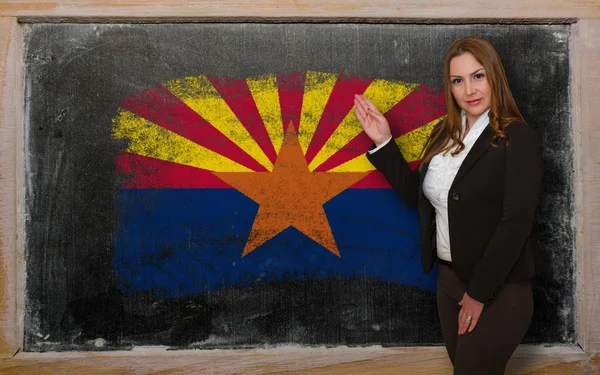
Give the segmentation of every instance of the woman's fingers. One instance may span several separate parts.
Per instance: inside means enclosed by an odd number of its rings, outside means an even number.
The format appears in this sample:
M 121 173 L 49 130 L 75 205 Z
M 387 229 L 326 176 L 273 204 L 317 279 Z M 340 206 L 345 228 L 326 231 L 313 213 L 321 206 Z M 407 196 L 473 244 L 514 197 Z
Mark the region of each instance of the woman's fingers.
M 369 114 L 373 116 L 375 116 L 380 113 L 377 109 L 372 102 L 365 98 L 361 95 L 355 95 L 355 105 L 360 108 L 365 111 L 364 112 Z
M 373 103 L 365 98 L 365 104 L 372 114 L 375 117 L 379 120 L 387 121 L 386 120 L 385 118 Z
M 463 335 L 468 331 L 469 333 L 473 331 L 478 322 L 484 307 L 484 305 L 478 301 L 473 299 L 466 292 L 458 305 L 462 306 L 459 312 L 458 317 L 458 335 Z
M 470 321 L 469 322 L 467 318 L 469 315 L 467 310 L 468 306 L 466 306 L 467 302 L 467 295 L 468 294 L 464 293 L 462 298 L 458 305 L 461 306 L 458 317 L 458 334 L 459 336 L 463 334 L 467 331 Z
M 363 116 L 363 117 L 366 116 L 367 112 L 367 111 L 364 105 L 358 96 L 355 96 L 354 105 L 355 103 L 355 110 Z
M 387 120 L 377 109 L 377 111 L 373 113 L 373 114 L 377 121 L 378 121 L 383 124 L 387 122 Z
M 363 124 L 364 120 L 365 120 L 365 116 L 364 111 L 357 107 L 355 107 L 355 113 L 360 123 Z
M 355 99 L 354 102 L 356 109 L 360 110 L 363 113 L 367 113 L 368 107 L 368 106 L 365 101 L 366 99 L 359 95 L 355 95 Z
M 389 125 L 387 120 L 372 102 L 362 96 L 358 96 L 361 101 L 362 106 L 366 109 L 370 116 L 377 125 L 379 132 L 383 134 L 388 134 L 390 133 L 389 129 Z
M 359 121 L 360 119 L 361 121 L 366 119 L 367 113 L 363 106 L 356 100 L 355 101 L 355 111 L 359 117 Z
M 467 295 L 465 296 L 469 299 L 469 303 L 471 307 L 472 315 L 472 320 L 468 330 L 468 332 L 472 332 L 475 328 L 479 320 L 484 308 L 484 304 L 476 300 L 471 298 L 471 297 Z
M 469 332 L 473 330 L 469 328 L 474 324 L 474 316 L 473 318 L 474 313 L 463 308 L 462 310 L 461 308 L 461 314 L 459 314 L 459 328 L 458 335 L 462 335 L 465 334 L 469 329 Z
M 473 314 L 471 323 L 468 328 L 468 332 L 472 332 L 477 324 L 480 316 L 480 314 L 474 313 Z
M 364 131 L 370 130 L 372 126 L 372 121 L 368 118 L 368 114 L 364 113 L 365 112 L 357 108 L 355 108 L 355 113 Z
M 373 142 L 377 144 L 380 144 L 384 142 L 391 136 L 388 123 L 384 116 L 379 112 L 372 102 L 365 98 L 364 96 L 356 94 L 354 100 L 355 108 L 355 112 L 360 123 L 366 133 Z
M 467 329 L 466 324 L 467 324 L 466 320 L 467 314 L 464 308 L 461 308 L 461 309 L 458 316 L 458 334 L 459 336 L 463 334 Z
M 374 120 L 370 112 L 357 100 L 355 100 L 355 112 L 360 123 L 365 131 L 367 131 L 370 137 L 375 134 L 370 134 L 371 129 L 375 130 L 373 124 L 374 126 Z
M 373 103 L 365 98 L 364 99 L 364 104 L 362 105 L 366 106 L 368 111 L 374 119 L 376 121 L 381 124 L 389 127 L 389 125 L 387 125 L 387 119 L 381 113 Z

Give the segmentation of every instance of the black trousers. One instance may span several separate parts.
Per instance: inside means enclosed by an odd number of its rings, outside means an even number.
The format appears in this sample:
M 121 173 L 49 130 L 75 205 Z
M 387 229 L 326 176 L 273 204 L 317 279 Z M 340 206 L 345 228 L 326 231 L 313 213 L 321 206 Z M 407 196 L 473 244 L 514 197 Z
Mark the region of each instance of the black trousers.
M 529 280 L 516 283 L 505 284 L 498 295 L 490 305 L 485 307 L 476 326 L 472 332 L 458 337 L 458 315 L 461 307 L 458 305 L 468 287 L 459 280 L 452 269 L 446 265 L 440 265 L 437 289 L 437 301 L 439 318 L 446 347 L 454 368 L 454 375 L 497 375 L 504 374 L 506 364 L 528 330 L 533 312 L 533 302 L 532 289 Z

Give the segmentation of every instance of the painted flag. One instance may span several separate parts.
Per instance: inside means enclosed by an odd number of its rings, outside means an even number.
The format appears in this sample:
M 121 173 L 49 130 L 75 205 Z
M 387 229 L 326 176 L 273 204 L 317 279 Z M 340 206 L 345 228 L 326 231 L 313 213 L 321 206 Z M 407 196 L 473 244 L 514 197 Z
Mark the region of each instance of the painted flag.
M 434 291 L 436 274 L 424 275 L 420 263 L 420 242 L 416 209 L 408 209 L 364 155 L 372 144 L 362 129 L 353 111 L 354 94 L 361 94 L 373 101 L 390 122 L 393 136 L 412 168 L 416 167 L 424 143 L 433 127 L 445 115 L 444 92 L 418 84 L 322 72 L 306 71 L 241 79 L 201 76 L 176 79 L 124 99 L 113 122 L 113 137 L 126 140 L 127 146 L 116 155 L 117 172 L 124 181 L 115 201 L 120 215 L 118 231 L 114 235 L 114 265 L 120 289 L 129 293 L 150 291 L 166 298 L 179 298 L 213 291 L 270 283 L 333 279 L 373 279 Z

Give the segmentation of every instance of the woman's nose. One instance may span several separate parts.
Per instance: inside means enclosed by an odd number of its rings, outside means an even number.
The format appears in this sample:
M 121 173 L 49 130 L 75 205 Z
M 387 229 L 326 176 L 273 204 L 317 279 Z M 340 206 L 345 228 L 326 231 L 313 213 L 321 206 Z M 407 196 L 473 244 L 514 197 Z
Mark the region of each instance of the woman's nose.
M 475 92 L 475 88 L 473 84 L 467 81 L 466 82 L 465 86 L 466 94 L 469 95 L 470 95 L 474 93 Z

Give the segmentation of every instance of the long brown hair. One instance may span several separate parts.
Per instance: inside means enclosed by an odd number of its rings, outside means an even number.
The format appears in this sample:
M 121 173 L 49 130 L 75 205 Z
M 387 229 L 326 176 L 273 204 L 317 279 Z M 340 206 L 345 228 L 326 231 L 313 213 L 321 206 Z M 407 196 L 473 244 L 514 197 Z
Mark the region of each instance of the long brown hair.
M 466 37 L 456 41 L 446 53 L 444 61 L 444 82 L 447 111 L 447 116 L 435 126 L 425 145 L 419 169 L 439 153 L 451 150 L 453 156 L 464 150 L 464 145 L 461 140 L 463 135 L 461 116 L 461 109 L 452 95 L 450 73 L 450 63 L 453 58 L 470 52 L 484 68 L 486 73 L 486 77 L 491 88 L 491 106 L 489 114 L 489 125 L 493 133 L 492 138 L 488 142 L 495 147 L 498 140 L 505 140 L 504 145 L 508 146 L 508 137 L 504 131 L 509 124 L 516 120 L 524 121 L 511 93 L 503 66 L 498 53 L 488 41 L 475 37 Z

